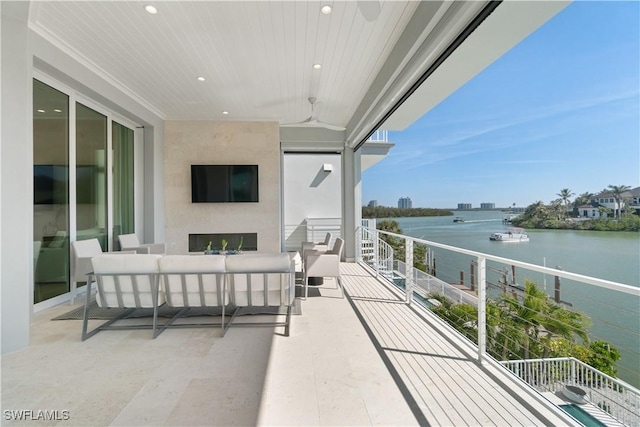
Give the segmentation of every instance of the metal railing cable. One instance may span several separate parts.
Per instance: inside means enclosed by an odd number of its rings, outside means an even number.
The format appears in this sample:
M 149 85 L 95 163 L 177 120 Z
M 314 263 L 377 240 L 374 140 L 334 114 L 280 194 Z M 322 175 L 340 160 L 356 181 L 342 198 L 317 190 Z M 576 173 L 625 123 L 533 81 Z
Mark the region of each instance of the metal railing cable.
M 499 359 L 521 359 L 546 358 L 549 353 L 572 352 L 581 345 L 589 351 L 589 337 L 606 342 L 614 333 L 622 336 L 615 345 L 628 360 L 640 360 L 639 346 L 633 344 L 640 341 L 640 332 L 631 324 L 622 322 L 617 318 L 626 316 L 637 321 L 637 310 L 632 307 L 640 307 L 640 288 L 611 281 L 473 251 L 380 230 L 363 227 L 357 231 L 357 238 L 366 232 L 400 241 L 406 259 L 394 261 L 394 284 L 404 287 L 408 303 L 414 301 L 417 294 L 422 302 L 428 302 L 439 294 L 447 299 L 447 307 L 431 307 L 433 311 L 444 313 L 447 322 L 478 346 L 478 360 L 488 357 Z M 437 261 L 437 269 L 427 262 L 427 273 L 407 266 L 410 262 L 413 266 L 414 249 L 417 244 L 425 245 Z M 640 378 L 640 374 L 631 364 L 617 366 L 620 373 L 629 378 Z M 460 271 L 470 265 L 470 289 L 456 277 L 456 271 Z M 555 282 L 548 295 L 546 287 L 546 276 L 555 277 Z M 582 308 L 588 302 L 597 308 L 588 312 L 590 319 L 584 315 Z M 616 379 L 634 394 L 638 391 L 631 385 Z M 535 281 L 537 277 L 545 277 L 544 290 Z M 592 289 L 602 294 L 597 297 L 591 296 Z M 614 312 L 613 320 L 604 318 Z M 596 333 L 591 329 L 592 323 L 597 326 Z M 563 279 L 561 293 L 559 279 Z M 612 404 L 605 401 L 604 406 Z

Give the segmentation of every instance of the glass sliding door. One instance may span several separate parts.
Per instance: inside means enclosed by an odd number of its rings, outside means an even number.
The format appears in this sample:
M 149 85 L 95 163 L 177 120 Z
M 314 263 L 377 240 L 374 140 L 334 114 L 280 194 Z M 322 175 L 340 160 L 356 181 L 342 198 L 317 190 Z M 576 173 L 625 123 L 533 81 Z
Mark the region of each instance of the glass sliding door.
M 33 120 L 34 208 L 34 304 L 39 302 L 69 292 L 69 96 L 37 80 L 33 80 Z
M 135 123 L 124 125 L 111 120 L 110 115 L 97 111 L 101 106 L 89 107 L 91 100 L 79 102 L 79 95 L 67 88 L 65 93 L 45 75 L 33 80 L 33 169 L 34 303 L 39 303 L 70 292 L 70 246 L 72 240 L 98 239 L 103 250 L 119 250 L 118 235 L 135 232 L 134 155 Z M 109 241 L 110 232 L 114 238 Z
M 108 250 L 107 239 L 107 158 L 106 154 L 107 144 L 107 117 L 100 113 L 79 103 L 76 103 L 76 222 L 77 240 L 84 240 L 94 238 L 98 239 L 104 251 Z
M 113 182 L 113 193 L 112 197 L 113 203 L 113 237 L 112 248 L 115 250 L 120 250 L 118 239 L 118 235 L 133 233 L 135 232 L 134 202 L 134 131 L 114 121 L 112 124 L 112 134 L 113 166 L 112 170 Z

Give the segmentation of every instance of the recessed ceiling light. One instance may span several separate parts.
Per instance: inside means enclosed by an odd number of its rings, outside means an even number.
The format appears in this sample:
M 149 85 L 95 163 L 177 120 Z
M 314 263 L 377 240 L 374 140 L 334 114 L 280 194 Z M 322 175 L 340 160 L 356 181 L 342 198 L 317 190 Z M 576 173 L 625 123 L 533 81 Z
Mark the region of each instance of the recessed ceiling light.
M 313 67 L 316 71 L 317 70 L 321 69 L 322 65 L 318 63 L 316 64 L 314 64 Z
M 197 79 L 199 81 L 205 81 L 206 79 L 202 76 L 198 76 Z
M 45 110 L 41 109 L 38 109 L 37 112 L 40 113 L 45 113 Z
M 145 5 L 144 7 L 145 11 L 146 11 L 150 14 L 157 14 L 158 11 L 154 6 L 150 5 Z
M 332 9 L 333 8 L 329 5 L 323 5 L 321 8 L 321 13 L 327 15 L 331 13 Z
M 61 113 L 63 111 L 60 109 L 54 109 L 53 111 L 57 113 Z
M 227 111 L 223 111 L 222 113 L 223 115 L 227 115 L 230 113 Z

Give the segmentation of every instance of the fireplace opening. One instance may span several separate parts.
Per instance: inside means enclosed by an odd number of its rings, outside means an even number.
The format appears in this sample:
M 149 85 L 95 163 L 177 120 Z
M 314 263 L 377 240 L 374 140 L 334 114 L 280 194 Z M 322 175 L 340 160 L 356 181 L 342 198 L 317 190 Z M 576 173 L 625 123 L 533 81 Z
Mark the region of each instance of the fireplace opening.
M 227 245 L 226 250 L 237 250 L 242 242 L 241 251 L 257 251 L 257 233 L 207 233 L 203 234 L 189 234 L 189 252 L 203 252 L 211 241 L 211 250 L 222 250 L 222 241 L 223 239 L 227 241 Z

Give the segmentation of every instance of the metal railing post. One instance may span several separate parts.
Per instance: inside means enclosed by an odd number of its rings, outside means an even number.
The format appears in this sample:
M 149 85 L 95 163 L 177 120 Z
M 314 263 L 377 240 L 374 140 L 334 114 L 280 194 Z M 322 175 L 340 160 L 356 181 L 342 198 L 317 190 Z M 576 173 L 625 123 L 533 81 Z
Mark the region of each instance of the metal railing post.
M 379 234 L 377 229 L 373 229 L 374 231 L 370 234 L 372 234 L 373 246 L 373 263 L 375 271 L 377 277 L 379 274 L 379 264 L 380 260 L 379 247 L 378 240 L 379 242 Z
M 477 321 L 478 335 L 478 360 L 481 364 L 484 360 L 486 351 L 486 294 L 486 258 L 482 257 L 478 257 L 477 264 L 478 262 L 478 317 Z
M 364 229 L 362 226 L 360 226 L 356 228 L 355 236 L 356 252 L 356 262 L 362 262 L 362 245 Z
M 413 240 L 405 237 L 405 263 L 406 267 L 405 280 L 405 286 L 406 300 L 407 304 L 411 304 L 413 297 Z

